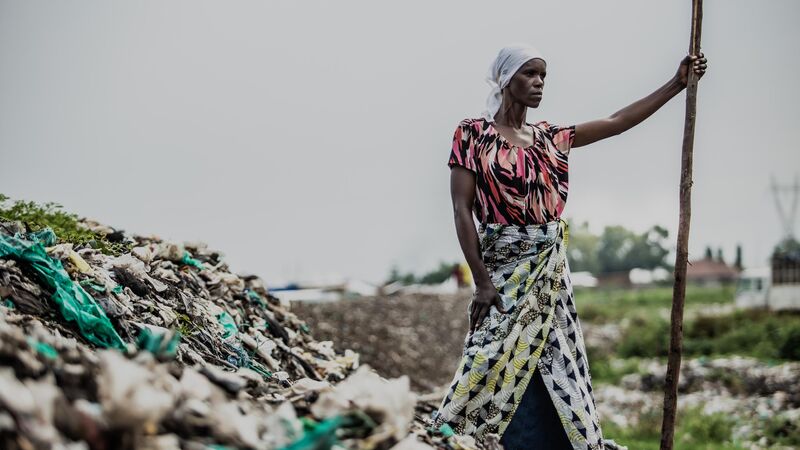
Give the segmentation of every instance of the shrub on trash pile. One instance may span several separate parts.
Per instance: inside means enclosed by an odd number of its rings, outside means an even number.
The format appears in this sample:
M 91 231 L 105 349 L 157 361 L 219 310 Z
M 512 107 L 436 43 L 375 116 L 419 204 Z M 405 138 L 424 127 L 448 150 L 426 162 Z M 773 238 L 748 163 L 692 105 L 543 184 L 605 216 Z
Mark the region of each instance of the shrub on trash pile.
M 65 212 L 61 205 L 51 202 L 40 205 L 33 202 L 20 201 L 11 202 L 8 196 L 0 194 L 0 221 L 13 222 L 20 222 L 30 231 L 38 231 L 48 228 L 52 229 L 61 243 L 68 242 L 78 245 L 88 245 L 106 254 L 117 255 L 130 250 L 130 244 L 123 241 L 122 233 L 114 232 L 103 232 L 108 230 L 101 230 L 93 231 L 82 225 L 77 215 Z
M 231 274 L 221 254 L 200 243 L 175 244 L 155 237 L 134 236 L 51 209 L 52 216 L 62 221 L 60 230 L 89 230 L 96 238 L 118 233 L 131 250 L 106 253 L 91 240 L 70 241 L 58 236 L 41 221 L 20 219 L 28 213 L 37 216 L 35 204 L 17 208 L 14 222 L 0 222 L 0 448 L 74 448 L 120 448 L 199 449 L 221 447 L 305 450 L 335 448 L 368 449 L 416 449 L 447 448 L 478 449 L 474 442 L 426 430 L 426 422 L 414 412 L 430 412 L 430 405 L 416 405 L 407 377 L 386 381 L 359 363 L 358 355 L 351 351 L 335 352 L 331 341 L 315 341 L 305 323 L 266 290 L 259 277 Z

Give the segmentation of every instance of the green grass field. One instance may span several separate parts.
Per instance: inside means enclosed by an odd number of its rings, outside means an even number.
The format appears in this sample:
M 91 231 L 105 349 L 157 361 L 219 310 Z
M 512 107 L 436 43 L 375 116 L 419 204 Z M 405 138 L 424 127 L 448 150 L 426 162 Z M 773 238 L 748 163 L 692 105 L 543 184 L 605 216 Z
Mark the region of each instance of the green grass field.
M 705 308 L 733 303 L 734 291 L 732 287 L 712 288 L 688 286 L 686 294 L 684 319 L 683 352 L 684 357 L 738 355 L 754 357 L 769 362 L 795 361 L 800 360 L 800 314 L 789 312 L 776 313 L 763 310 L 735 310 L 719 315 L 702 312 Z M 670 332 L 669 315 L 672 299 L 672 289 L 665 286 L 633 290 L 613 289 L 598 290 L 580 289 L 575 292 L 579 316 L 583 322 L 600 323 L 617 323 L 623 327 L 622 339 L 615 347 L 615 354 L 594 356 L 627 358 L 644 357 L 667 357 Z
M 671 307 L 673 293 L 670 287 L 649 287 L 629 289 L 611 288 L 606 289 L 588 288 L 575 288 L 574 292 L 581 320 L 597 323 L 618 322 L 627 317 L 656 316 L 666 313 L 667 318 Z M 689 285 L 686 290 L 685 303 L 685 312 L 687 316 L 697 310 L 710 305 L 716 305 L 733 304 L 735 289 L 731 285 L 717 288 L 693 286 Z

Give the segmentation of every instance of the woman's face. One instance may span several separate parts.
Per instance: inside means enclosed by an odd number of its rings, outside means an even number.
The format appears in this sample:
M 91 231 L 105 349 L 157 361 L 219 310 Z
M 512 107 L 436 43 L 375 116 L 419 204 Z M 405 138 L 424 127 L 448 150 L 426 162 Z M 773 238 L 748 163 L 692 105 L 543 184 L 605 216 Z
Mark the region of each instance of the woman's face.
M 542 59 L 534 58 L 522 65 L 512 77 L 508 85 L 504 88 L 515 102 L 524 104 L 528 107 L 534 108 L 538 107 L 541 101 L 546 73 L 546 63 Z

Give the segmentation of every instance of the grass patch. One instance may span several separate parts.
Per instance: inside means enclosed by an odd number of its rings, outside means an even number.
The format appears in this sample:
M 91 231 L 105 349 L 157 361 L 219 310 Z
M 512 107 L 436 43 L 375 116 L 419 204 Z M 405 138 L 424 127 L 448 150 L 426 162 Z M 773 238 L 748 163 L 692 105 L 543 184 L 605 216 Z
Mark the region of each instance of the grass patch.
M 670 331 L 670 325 L 667 321 L 660 317 L 653 317 L 640 315 L 632 318 L 628 326 L 623 333 L 621 341 L 617 347 L 617 354 L 621 357 L 625 358 L 634 357 L 663 357 L 668 355 Z
M 629 358 L 625 359 L 617 358 L 611 358 L 600 355 L 592 347 L 588 347 L 587 350 L 591 376 L 593 384 L 610 384 L 615 385 L 619 384 L 623 377 L 626 375 L 639 372 L 639 360 L 636 358 Z
M 671 308 L 673 292 L 672 287 L 655 286 L 629 289 L 613 288 L 580 288 L 576 287 L 574 291 L 579 315 L 583 320 L 600 323 L 616 322 L 623 318 L 634 315 L 645 316 L 658 316 L 662 310 Z M 685 304 L 687 308 L 711 304 L 724 304 L 733 302 L 735 291 L 735 286 L 711 287 L 696 286 L 688 285 L 686 289 Z
M 774 446 L 778 445 L 796 448 L 800 448 L 800 425 L 796 421 L 792 421 L 784 415 L 779 415 L 769 418 L 764 421 L 762 425 L 763 435 L 768 439 L 768 446 Z
M 704 355 L 711 356 L 736 354 L 754 357 L 765 360 L 800 360 L 800 314 L 785 312 L 778 314 L 764 310 L 737 310 L 731 314 L 717 317 L 701 316 L 689 322 L 684 329 L 684 351 L 691 355 Z
M 598 355 L 594 358 L 590 358 L 593 370 L 597 366 L 598 378 L 602 380 L 617 380 L 621 375 L 603 361 L 614 357 L 625 358 L 658 358 L 668 356 L 670 327 L 668 316 L 672 300 L 672 287 L 648 287 L 633 289 L 622 289 L 618 288 L 600 289 L 575 288 L 579 316 L 582 321 L 594 323 L 619 323 L 623 328 L 622 337 L 615 347 L 613 355 Z M 685 314 L 683 340 L 683 353 L 684 357 L 738 355 L 754 357 L 766 361 L 800 361 L 800 313 L 787 311 L 779 314 L 768 310 L 745 310 L 735 310 L 731 313 L 722 315 Z M 731 286 L 715 287 L 687 286 L 686 297 L 686 309 L 701 308 L 705 305 L 732 303 L 735 288 Z
M 59 243 L 69 242 L 78 245 L 87 245 L 109 255 L 118 255 L 130 251 L 130 244 L 110 240 L 108 235 L 91 231 L 80 225 L 77 215 L 65 212 L 59 204 L 49 202 L 41 205 L 34 202 L 17 201 L 11 202 L 7 196 L 0 194 L 0 221 L 15 221 L 23 223 L 29 232 L 37 231 L 50 227 L 55 233 Z

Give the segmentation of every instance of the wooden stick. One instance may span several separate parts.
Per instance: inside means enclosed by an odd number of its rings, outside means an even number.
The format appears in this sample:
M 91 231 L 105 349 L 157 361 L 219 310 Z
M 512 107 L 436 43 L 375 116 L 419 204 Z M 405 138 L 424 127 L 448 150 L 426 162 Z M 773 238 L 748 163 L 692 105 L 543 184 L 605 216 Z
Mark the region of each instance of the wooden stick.
M 682 149 L 682 160 L 680 186 L 680 208 L 676 258 L 674 272 L 673 303 L 672 301 L 670 344 L 664 394 L 663 415 L 660 450 L 672 450 L 673 446 L 677 403 L 677 392 L 681 360 L 683 316 L 686 282 L 686 272 L 688 260 L 688 244 L 691 210 L 692 162 L 696 109 L 697 77 L 694 71 L 694 64 L 690 62 L 688 68 L 685 121 Z M 697 55 L 700 49 L 702 14 L 702 0 L 693 0 L 690 54 Z

